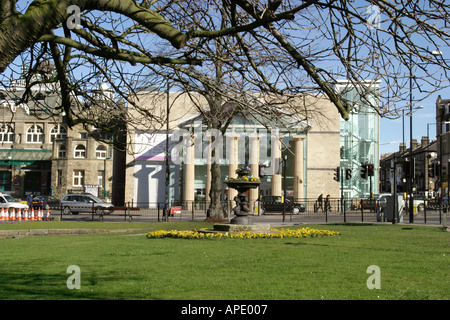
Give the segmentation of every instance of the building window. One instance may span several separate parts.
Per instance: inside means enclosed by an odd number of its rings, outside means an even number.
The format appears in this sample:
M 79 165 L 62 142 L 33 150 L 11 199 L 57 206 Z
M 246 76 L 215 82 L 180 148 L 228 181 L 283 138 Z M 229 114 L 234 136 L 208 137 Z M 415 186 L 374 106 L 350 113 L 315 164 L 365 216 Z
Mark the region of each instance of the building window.
M 6 191 L 11 191 L 11 189 L 12 173 L 9 171 L 0 171 L 0 190 L 1 192 Z
M 99 159 L 106 159 L 106 155 L 107 151 L 106 147 L 102 145 L 101 145 L 97 147 L 96 152 L 96 158 Z
M 73 186 L 76 187 L 82 187 L 84 184 L 84 178 L 85 174 L 84 170 L 74 170 L 73 173 Z
M 34 126 L 29 127 L 26 134 L 27 138 L 26 139 L 27 143 L 42 143 L 44 134 L 43 135 L 43 130 L 40 126 L 36 125 L 32 125 Z
M 5 125 L 5 124 L 0 126 L 0 142 L 8 142 L 13 143 L 14 141 L 14 131 L 10 125 Z
M 60 145 L 58 151 L 58 158 L 66 158 L 66 146 L 64 145 Z
M 101 186 L 103 186 L 103 184 L 104 178 L 103 180 L 104 175 L 104 171 L 100 170 L 99 170 L 97 174 L 97 184 Z
M 86 147 L 83 145 L 78 145 L 75 147 L 75 151 L 74 154 L 75 158 L 85 158 L 86 156 Z
M 57 186 L 62 186 L 62 170 L 57 170 Z
M 448 132 L 450 127 L 449 123 L 445 122 L 443 122 L 442 125 L 442 133 L 444 133 Z
M 62 139 L 66 138 L 67 134 L 67 133 L 66 129 L 62 126 L 60 125 L 56 125 L 58 126 L 53 127 L 50 132 L 50 142 L 52 142 L 56 139 Z

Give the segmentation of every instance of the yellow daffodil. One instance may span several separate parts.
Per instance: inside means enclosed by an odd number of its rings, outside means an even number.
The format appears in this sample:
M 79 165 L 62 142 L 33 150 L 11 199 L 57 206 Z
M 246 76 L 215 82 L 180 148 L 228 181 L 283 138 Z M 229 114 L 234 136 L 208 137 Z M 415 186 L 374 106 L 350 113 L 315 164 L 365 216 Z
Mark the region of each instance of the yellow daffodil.
M 189 239 L 220 239 L 224 238 L 241 239 L 271 238 L 292 238 L 315 237 L 334 236 L 339 235 L 339 232 L 330 230 L 322 230 L 307 228 L 303 228 L 294 230 L 286 229 L 271 229 L 272 232 L 257 233 L 257 232 L 226 233 L 218 232 L 214 233 L 210 232 L 202 232 L 206 230 L 206 227 L 199 230 L 185 231 L 169 230 L 170 231 L 163 230 L 159 230 L 147 233 L 146 238 L 163 238 L 167 237 Z

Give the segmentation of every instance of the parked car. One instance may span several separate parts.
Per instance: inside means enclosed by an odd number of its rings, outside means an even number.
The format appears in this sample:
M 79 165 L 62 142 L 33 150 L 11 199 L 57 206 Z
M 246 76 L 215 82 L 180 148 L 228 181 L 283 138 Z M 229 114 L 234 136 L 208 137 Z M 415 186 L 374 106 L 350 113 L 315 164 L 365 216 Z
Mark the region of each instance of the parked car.
M 22 209 L 28 209 L 28 205 L 15 200 L 11 195 L 4 194 L 0 194 L 0 208 L 3 208 L 9 211 L 11 208 L 24 210 Z
M 283 208 L 284 204 L 283 204 L 281 196 L 263 196 L 260 202 L 259 213 L 264 214 L 267 212 L 283 212 Z M 301 212 L 305 212 L 305 205 L 300 203 L 290 201 L 289 199 L 285 199 L 286 203 L 286 212 L 289 213 L 297 214 Z
M 38 196 L 33 199 L 32 206 L 35 208 L 39 208 L 47 210 L 51 208 L 59 208 L 60 204 L 60 200 L 54 197 L 50 196 Z
M 377 211 L 376 210 L 378 206 L 383 207 L 386 205 L 387 201 L 386 197 L 388 196 L 387 194 L 383 194 L 381 195 L 375 195 L 374 194 L 372 198 L 364 198 L 360 200 L 360 209 L 375 211 Z
M 391 196 L 391 194 L 387 193 L 384 193 L 380 194 L 374 194 L 372 198 L 364 198 L 360 200 L 360 204 L 362 208 L 362 209 L 367 210 L 376 211 L 378 206 L 379 207 L 384 208 L 387 204 L 387 197 Z
M 91 213 L 94 209 L 96 214 L 111 214 L 114 210 L 114 206 L 91 194 L 68 194 L 61 197 L 60 207 L 61 205 L 64 214 L 77 214 L 81 212 L 87 212 Z

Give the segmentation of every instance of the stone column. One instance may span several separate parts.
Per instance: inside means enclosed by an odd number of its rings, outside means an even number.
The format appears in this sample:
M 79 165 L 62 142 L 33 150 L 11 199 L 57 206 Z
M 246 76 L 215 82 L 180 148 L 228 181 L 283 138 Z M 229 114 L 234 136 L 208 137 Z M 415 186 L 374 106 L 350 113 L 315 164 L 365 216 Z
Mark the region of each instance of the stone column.
M 210 201 L 210 193 L 209 195 L 211 188 L 211 160 L 212 162 L 211 155 L 212 151 L 211 142 L 211 135 L 207 135 L 208 142 L 207 151 L 207 155 L 206 174 L 206 195 L 205 199 L 206 201 Z
M 238 143 L 239 135 L 235 134 L 229 134 L 228 136 L 227 134 L 229 146 L 227 151 L 229 152 L 228 159 L 229 159 L 228 176 L 230 178 L 237 178 L 236 170 L 238 167 Z M 237 195 L 237 191 L 234 189 L 228 188 L 227 199 L 233 201 L 234 197 Z
M 184 136 L 186 147 L 186 152 L 184 160 L 184 200 L 189 204 L 193 203 L 194 199 L 195 192 L 194 188 L 195 176 L 194 153 L 194 138 L 190 135 Z
M 260 139 L 259 135 L 255 134 L 251 134 L 249 137 L 249 164 L 251 171 L 251 176 L 259 178 L 259 145 Z M 254 213 L 254 203 L 258 198 L 259 188 L 249 189 L 249 205 L 250 213 Z
M 282 196 L 282 172 L 281 151 L 282 145 L 281 141 L 284 137 L 280 135 L 275 135 L 271 137 L 271 141 L 272 167 L 275 171 L 279 166 L 279 171 L 278 175 L 273 172 L 271 186 L 272 191 L 270 192 L 274 196 Z
M 294 200 L 300 199 L 304 199 L 304 185 L 303 180 L 304 174 L 304 170 L 303 166 L 304 164 L 303 156 L 304 158 L 303 149 L 303 142 L 306 136 L 304 135 L 293 135 L 294 143 L 294 184 L 293 188 L 294 196 Z

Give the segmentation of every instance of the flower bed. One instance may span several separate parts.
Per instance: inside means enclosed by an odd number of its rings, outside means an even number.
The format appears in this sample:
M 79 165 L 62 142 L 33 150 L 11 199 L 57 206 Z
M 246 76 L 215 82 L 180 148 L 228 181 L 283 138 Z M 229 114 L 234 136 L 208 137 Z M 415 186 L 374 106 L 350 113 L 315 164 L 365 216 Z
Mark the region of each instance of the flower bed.
M 208 229 L 204 229 L 188 231 L 170 230 L 159 230 L 147 233 L 146 237 L 150 239 L 161 238 L 172 238 L 195 239 L 220 239 L 224 238 L 241 239 L 273 238 L 294 238 L 317 237 L 334 236 L 339 235 L 339 232 L 330 230 L 321 230 L 309 228 L 304 228 L 292 230 L 290 229 L 280 229 L 270 228 L 271 232 L 241 232 L 237 233 L 219 232 L 204 232 Z

